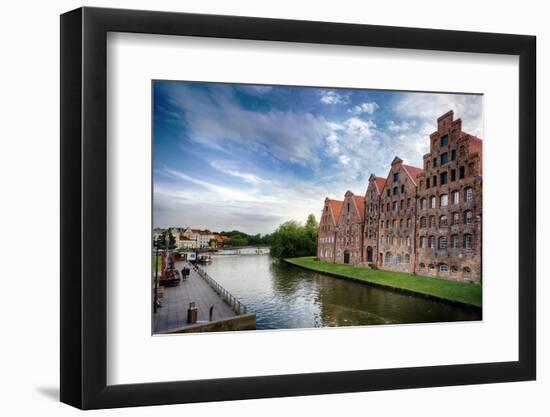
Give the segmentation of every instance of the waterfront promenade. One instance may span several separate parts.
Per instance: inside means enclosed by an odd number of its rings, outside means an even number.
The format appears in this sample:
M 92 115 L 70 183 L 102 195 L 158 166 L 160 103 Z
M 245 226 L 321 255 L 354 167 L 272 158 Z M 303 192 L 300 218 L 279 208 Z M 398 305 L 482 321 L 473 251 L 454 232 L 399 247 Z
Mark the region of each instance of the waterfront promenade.
M 236 317 L 236 312 L 224 302 L 206 281 L 202 278 L 191 268 L 190 274 L 185 282 L 182 280 L 179 285 L 172 287 L 166 287 L 164 290 L 164 297 L 162 301 L 162 307 L 157 309 L 157 313 L 153 315 L 153 333 L 162 333 L 171 331 L 182 328 L 187 326 L 187 311 L 190 303 L 195 301 L 198 312 L 198 317 L 197 324 L 205 323 L 209 323 L 209 308 L 214 305 L 212 320 L 213 321 Z M 189 267 L 186 262 L 176 262 L 175 267 L 180 271 L 184 266 Z

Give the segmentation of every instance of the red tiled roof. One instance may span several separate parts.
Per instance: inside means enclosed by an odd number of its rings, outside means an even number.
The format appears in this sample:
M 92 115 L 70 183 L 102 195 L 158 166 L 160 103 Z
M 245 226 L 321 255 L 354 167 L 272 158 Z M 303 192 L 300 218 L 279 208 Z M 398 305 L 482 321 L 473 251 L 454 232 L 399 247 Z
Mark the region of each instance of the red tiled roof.
M 335 200 L 328 200 L 328 204 L 332 210 L 334 223 L 336 224 L 338 221 L 343 204 L 343 201 Z
M 381 177 L 376 177 L 375 181 L 378 188 L 378 192 L 381 193 L 386 183 L 386 179 Z
M 179 240 L 184 241 L 190 241 L 191 239 L 187 237 L 180 235 Z
M 423 169 L 407 165 L 403 164 L 402 166 L 411 178 L 415 185 L 417 184 L 416 178 L 419 174 L 423 173 Z
M 363 197 L 354 195 L 355 202 L 359 211 L 361 221 L 363 221 L 365 208 L 364 206 L 365 202 Z

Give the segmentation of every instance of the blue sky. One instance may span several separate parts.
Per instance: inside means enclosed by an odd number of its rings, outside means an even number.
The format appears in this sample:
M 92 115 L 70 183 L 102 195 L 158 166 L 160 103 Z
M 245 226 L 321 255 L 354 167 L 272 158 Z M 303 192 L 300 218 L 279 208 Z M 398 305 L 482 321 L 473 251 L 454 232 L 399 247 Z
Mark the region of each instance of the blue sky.
M 189 226 L 217 231 L 238 229 L 250 233 L 270 233 L 282 222 L 292 219 L 304 222 L 309 213 L 319 214 L 325 197 L 342 199 L 347 189 L 364 196 L 370 174 L 386 177 L 393 157 L 398 156 L 411 165 L 422 166 L 422 154 L 428 152 L 428 135 L 435 130 L 437 117 L 452 109 L 463 122 L 463 130 L 483 138 L 482 109 L 482 95 L 421 93 L 301 87 L 242 85 L 232 84 L 165 81 L 154 81 L 153 132 L 154 227 Z

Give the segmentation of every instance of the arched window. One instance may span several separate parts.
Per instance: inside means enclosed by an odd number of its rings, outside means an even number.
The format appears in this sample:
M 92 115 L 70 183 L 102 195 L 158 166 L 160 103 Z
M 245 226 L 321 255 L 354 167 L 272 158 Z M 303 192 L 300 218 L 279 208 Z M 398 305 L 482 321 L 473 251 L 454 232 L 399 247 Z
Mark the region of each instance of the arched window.
M 403 262 L 403 258 L 401 254 L 398 254 L 396 257 L 396 262 L 397 264 L 401 264 Z
M 448 204 L 448 195 L 446 194 L 441 194 L 440 197 L 440 207 L 446 207 Z
M 459 271 L 458 270 L 457 266 L 453 265 L 451 267 L 451 272 L 455 273 Z
M 411 219 L 409 217 L 407 220 L 407 228 L 410 228 L 412 223 Z
M 466 249 L 471 249 L 473 248 L 473 244 L 472 235 L 470 234 L 465 234 L 463 238 L 464 245 L 462 246 Z
M 386 264 L 391 263 L 392 263 L 392 256 L 390 252 L 387 252 L 385 255 L 385 262 Z
M 464 267 L 463 270 L 463 277 L 466 278 L 470 278 L 471 276 L 471 269 L 468 267 Z
M 427 208 L 427 202 L 426 198 L 422 198 L 420 201 L 420 205 L 423 210 Z
M 410 236 L 407 236 L 406 241 L 407 247 L 410 247 L 411 245 L 411 240 Z
M 446 273 L 450 270 L 449 269 L 448 265 L 442 263 L 441 265 L 440 263 L 439 270 L 441 272 Z
M 431 196 L 430 199 L 430 208 L 436 208 L 436 198 L 435 196 Z
M 459 191 L 453 191 L 452 194 L 453 204 L 459 204 L 460 196 L 460 195 Z
M 434 269 L 435 267 L 435 265 L 433 264 L 429 264 L 428 267 L 430 269 Z
M 419 241 L 419 246 L 420 248 L 424 248 L 425 246 L 425 241 L 426 237 L 424 236 L 420 236 Z
M 472 201 L 473 199 L 473 189 L 471 187 L 467 187 L 465 190 L 465 200 L 468 201 Z
M 435 216 L 430 216 L 429 221 L 429 226 L 431 227 L 435 227 Z
M 438 247 L 440 250 L 444 250 L 447 249 L 447 237 L 445 236 L 440 236 L 438 240 Z
M 439 223 L 440 227 L 447 227 L 448 225 L 448 220 L 446 215 L 442 215 L 441 217 L 440 215 Z
M 427 226 L 427 222 L 426 217 L 421 217 L 420 220 L 420 228 L 426 228 Z
M 468 210 L 464 213 L 465 224 L 471 224 L 473 221 L 473 215 L 472 211 Z
M 424 267 L 425 269 L 425 264 L 424 263 L 420 263 L 419 266 L 419 268 L 423 269 Z
M 392 220 L 392 227 L 395 228 L 396 228 L 396 219 Z
M 410 264 L 410 256 L 409 254 L 405 254 L 404 260 L 405 264 Z
M 429 246 L 431 249 L 435 249 L 435 238 L 434 236 L 430 236 L 429 239 Z

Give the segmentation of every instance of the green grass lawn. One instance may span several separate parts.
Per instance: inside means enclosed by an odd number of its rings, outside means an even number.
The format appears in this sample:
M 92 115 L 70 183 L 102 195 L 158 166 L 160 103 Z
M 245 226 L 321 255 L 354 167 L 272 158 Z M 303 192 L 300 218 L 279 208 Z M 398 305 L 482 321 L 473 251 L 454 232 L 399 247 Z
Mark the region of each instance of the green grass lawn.
M 156 270 L 160 271 L 159 272 L 159 273 L 161 272 L 162 262 L 162 257 L 160 256 L 155 256 L 155 262 Z
M 313 257 L 303 257 L 284 259 L 288 263 L 315 271 L 327 273 L 338 276 L 399 289 L 407 290 L 444 299 L 481 307 L 482 303 L 482 294 L 481 285 L 465 283 L 415 275 L 405 273 L 371 269 L 341 264 L 335 264 L 318 261 Z

